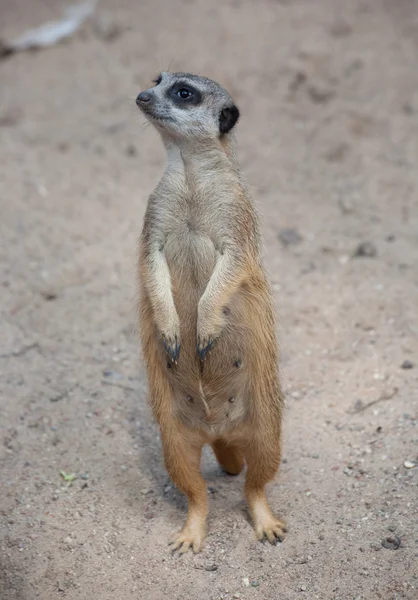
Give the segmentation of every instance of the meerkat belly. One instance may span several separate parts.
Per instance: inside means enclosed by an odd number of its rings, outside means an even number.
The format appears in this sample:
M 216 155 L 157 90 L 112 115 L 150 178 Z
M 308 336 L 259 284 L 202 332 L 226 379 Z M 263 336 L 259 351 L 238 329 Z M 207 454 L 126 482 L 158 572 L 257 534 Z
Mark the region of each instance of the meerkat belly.
M 183 326 L 180 359 L 176 364 L 171 364 L 167 372 L 173 391 L 173 396 L 177 416 L 188 426 L 204 430 L 210 436 L 219 436 L 246 420 L 249 413 L 251 400 L 249 392 L 252 372 L 249 350 L 252 344 L 251 323 L 244 323 L 245 313 L 245 298 L 239 290 L 227 310 L 225 327 L 213 349 L 202 365 L 196 353 L 196 324 L 197 310 L 192 310 L 186 315 L 190 322 L 190 328 Z

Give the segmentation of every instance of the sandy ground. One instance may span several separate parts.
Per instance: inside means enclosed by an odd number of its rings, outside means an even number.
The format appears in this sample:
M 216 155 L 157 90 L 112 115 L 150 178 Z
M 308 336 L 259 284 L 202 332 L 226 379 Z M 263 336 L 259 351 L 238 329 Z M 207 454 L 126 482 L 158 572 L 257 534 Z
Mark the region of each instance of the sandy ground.
M 1 327 L 0 368 L 0 600 L 67 599 L 71 600 L 250 599 L 396 600 L 417 598 L 418 576 L 417 486 L 418 348 L 418 170 L 418 6 L 415 0 L 325 0 L 201 1 L 101 1 L 95 23 L 89 23 L 68 42 L 38 53 L 23 53 L 0 61 Z M 159 435 L 146 406 L 146 384 L 135 331 L 135 250 L 147 199 L 161 172 L 165 153 L 154 130 L 143 129 L 133 98 L 171 60 L 171 69 L 198 72 L 222 82 L 233 95 L 243 114 L 238 127 L 239 156 L 262 217 L 266 264 L 273 284 L 278 311 L 282 377 L 287 399 L 283 466 L 268 492 L 273 508 L 290 524 L 287 540 L 276 548 L 255 541 L 243 499 L 243 476 L 231 479 L 222 474 L 209 450 L 201 466 L 209 485 L 210 507 L 209 533 L 202 555 L 171 556 L 166 539 L 185 519 L 185 500 L 172 486 L 162 464 Z M 0 2 L 0 37 L 9 38 L 61 14 L 58 0 Z M 60 471 L 77 476 L 70 486 L 60 475 Z

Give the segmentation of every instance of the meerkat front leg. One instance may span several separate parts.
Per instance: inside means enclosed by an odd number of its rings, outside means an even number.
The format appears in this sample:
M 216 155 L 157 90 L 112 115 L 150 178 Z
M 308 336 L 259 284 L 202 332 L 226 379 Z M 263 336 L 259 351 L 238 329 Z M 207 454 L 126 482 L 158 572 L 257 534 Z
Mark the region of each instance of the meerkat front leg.
M 154 317 L 157 327 L 161 334 L 164 346 L 167 353 L 174 362 L 179 358 L 180 348 L 180 323 L 173 297 L 170 271 L 164 254 L 162 245 L 151 249 L 144 262 L 143 273 L 143 278 L 145 287 L 148 293 L 153 310 Z
M 242 262 L 231 250 L 223 249 L 216 262 L 214 270 L 198 305 L 197 334 L 197 353 L 201 361 L 205 360 L 206 355 L 212 348 L 223 328 L 225 323 L 223 310 L 239 287 L 243 279 L 243 273 Z

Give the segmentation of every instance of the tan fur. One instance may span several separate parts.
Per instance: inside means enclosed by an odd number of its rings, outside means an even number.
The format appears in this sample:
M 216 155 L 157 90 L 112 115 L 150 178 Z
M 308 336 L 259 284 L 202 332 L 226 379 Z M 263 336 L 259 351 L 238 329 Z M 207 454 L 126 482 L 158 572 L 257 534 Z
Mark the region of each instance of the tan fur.
M 221 137 L 209 121 L 205 133 L 189 133 L 183 139 L 177 123 L 176 135 L 159 126 L 168 154 L 167 166 L 162 178 L 149 200 L 140 243 L 139 264 L 140 299 L 139 307 L 141 340 L 147 368 L 151 406 L 160 427 L 166 468 L 176 486 L 187 495 L 189 507 L 187 520 L 182 530 L 174 539 L 174 549 L 200 551 L 204 539 L 207 510 L 207 492 L 199 467 L 203 444 L 211 444 L 222 467 L 231 474 L 238 474 L 246 461 L 247 467 L 245 490 L 257 537 L 274 542 L 283 538 L 284 524 L 275 517 L 268 506 L 264 487 L 274 476 L 280 464 L 280 443 L 283 402 L 277 371 L 277 351 L 272 301 L 261 259 L 257 217 L 237 165 L 232 131 Z M 167 344 L 180 344 L 180 355 L 175 363 L 165 352 L 163 341 Z M 202 362 L 195 348 L 205 346 L 211 340 L 215 344 Z M 218 102 L 229 101 L 229 96 L 219 93 Z M 207 80 L 198 78 L 197 82 L 205 91 Z M 212 98 L 210 85 L 202 103 Z M 176 75 L 167 74 L 171 82 Z M 192 110 L 184 118 L 194 114 Z

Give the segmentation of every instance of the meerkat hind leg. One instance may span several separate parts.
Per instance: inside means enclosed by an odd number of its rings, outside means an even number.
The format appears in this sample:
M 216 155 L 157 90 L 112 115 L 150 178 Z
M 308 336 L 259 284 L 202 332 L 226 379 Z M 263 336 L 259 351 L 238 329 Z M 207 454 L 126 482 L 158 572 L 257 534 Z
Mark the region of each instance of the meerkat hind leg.
M 273 514 L 270 508 L 266 497 L 265 486 L 268 482 L 272 480 L 278 468 L 280 461 L 280 449 L 278 445 L 274 453 L 269 452 L 267 456 L 262 454 L 261 446 L 251 445 L 245 452 L 245 457 L 248 467 L 245 486 L 245 491 L 248 504 L 253 521 L 254 528 L 257 539 L 262 541 L 266 538 L 272 544 L 283 541 L 287 530 L 286 524 Z
M 238 475 L 242 471 L 244 464 L 243 455 L 237 447 L 228 444 L 222 440 L 216 440 L 212 445 L 213 450 L 220 465 L 225 472 L 230 475 Z
M 174 484 L 188 497 L 188 512 L 186 521 L 181 531 L 173 535 L 169 543 L 174 551 L 178 551 L 181 555 L 191 549 L 196 553 L 201 550 L 206 532 L 206 519 L 208 510 L 207 493 L 206 485 L 200 471 L 200 458 L 203 444 L 198 443 L 194 444 L 187 441 L 187 433 L 171 427 L 169 431 L 161 430 L 166 468 Z

